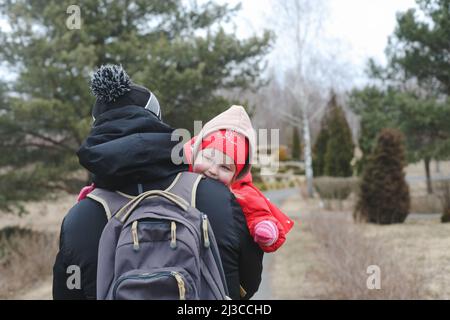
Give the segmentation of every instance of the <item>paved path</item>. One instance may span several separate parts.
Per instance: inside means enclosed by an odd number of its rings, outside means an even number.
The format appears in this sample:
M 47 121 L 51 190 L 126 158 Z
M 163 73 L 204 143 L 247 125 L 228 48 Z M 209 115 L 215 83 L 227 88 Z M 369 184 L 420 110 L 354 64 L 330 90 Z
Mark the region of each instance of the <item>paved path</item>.
M 264 193 L 268 199 L 276 205 L 280 207 L 286 198 L 287 198 L 297 193 L 299 193 L 299 189 L 297 188 L 290 188 L 288 189 L 275 190 L 264 192 Z
M 407 217 L 406 221 L 414 221 L 433 220 L 440 220 L 440 218 L 442 214 L 440 213 L 410 213 Z
M 259 288 L 256 294 L 252 298 L 252 300 L 270 300 L 274 299 L 270 285 L 270 272 L 273 253 L 264 255 L 263 266 L 262 281 Z M 292 188 L 288 189 L 276 190 L 264 192 L 264 193 L 269 200 L 279 207 L 281 207 L 283 202 L 288 198 L 293 195 L 299 192 L 299 188 Z
M 408 182 L 414 182 L 425 181 L 427 180 L 426 176 L 421 175 L 419 176 L 407 175 L 404 179 Z M 431 181 L 446 181 L 450 180 L 450 176 L 446 176 L 441 174 L 434 174 L 436 175 L 431 175 Z

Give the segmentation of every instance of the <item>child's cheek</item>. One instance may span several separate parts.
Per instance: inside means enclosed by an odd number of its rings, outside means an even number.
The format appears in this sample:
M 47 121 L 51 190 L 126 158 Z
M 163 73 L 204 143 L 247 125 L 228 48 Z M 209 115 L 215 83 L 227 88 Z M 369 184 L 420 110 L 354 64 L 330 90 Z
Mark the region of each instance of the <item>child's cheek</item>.
M 219 176 L 219 180 L 224 184 L 227 186 L 229 186 L 231 181 L 228 177 L 222 177 L 224 176 L 220 177 Z
M 219 176 L 219 180 L 224 184 L 228 186 L 230 185 L 233 177 L 233 174 L 231 174 L 228 172 L 224 173 L 221 173 Z
M 194 164 L 193 168 L 193 172 L 198 173 L 203 173 L 207 171 L 208 169 L 208 165 L 204 163 L 198 163 Z

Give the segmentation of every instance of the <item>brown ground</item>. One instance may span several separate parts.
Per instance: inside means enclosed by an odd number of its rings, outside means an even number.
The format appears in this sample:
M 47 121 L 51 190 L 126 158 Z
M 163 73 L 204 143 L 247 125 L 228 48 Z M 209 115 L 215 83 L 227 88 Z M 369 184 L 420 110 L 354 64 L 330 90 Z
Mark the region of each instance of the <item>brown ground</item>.
M 380 260 L 380 264 L 389 265 L 391 272 L 389 281 L 392 287 L 399 286 L 389 292 L 385 292 L 386 296 L 379 296 L 375 298 L 391 298 L 450 299 L 450 224 L 443 224 L 435 217 L 428 219 L 409 219 L 403 224 L 386 226 L 368 225 L 355 225 L 352 221 L 350 213 L 326 212 L 320 209 L 317 200 L 304 200 L 299 196 L 294 196 L 287 201 L 282 208 L 289 214 L 296 217 L 297 224 L 289 235 L 285 245 L 274 255 L 271 288 L 275 299 L 301 299 L 372 298 L 359 288 L 354 288 L 355 284 L 348 283 L 336 288 L 336 283 L 340 280 L 329 276 L 332 268 L 340 264 L 351 270 L 359 262 L 350 260 Z M 343 255 L 331 257 L 334 261 L 332 265 L 327 264 L 327 250 L 319 232 L 314 231 L 317 216 L 328 216 L 329 225 L 325 228 L 333 228 L 344 234 L 350 229 L 354 229 L 363 240 L 351 241 L 345 244 L 329 243 L 334 251 L 342 249 Z M 349 276 L 347 272 L 341 268 L 335 273 L 342 278 Z M 369 248 L 379 246 L 380 250 L 367 253 L 367 248 L 357 248 L 365 245 Z M 397 296 L 398 290 L 407 291 L 405 295 Z M 350 257 L 344 257 L 346 250 L 353 253 Z M 342 236 L 342 242 L 346 241 L 346 236 Z M 331 219 L 333 214 L 338 219 Z M 324 231 L 334 233 L 330 229 Z M 408 282 L 402 284 L 398 281 Z M 365 274 L 362 279 L 367 279 Z
M 27 261 L 15 256 L 12 261 L 18 265 L 12 268 L 0 268 L 4 281 L 9 281 L 10 285 L 3 285 L 10 289 L 6 292 L 0 292 L 0 296 L 9 299 L 52 299 L 52 268 L 56 254 L 58 240 L 61 223 L 64 217 L 76 201 L 76 195 L 61 194 L 56 201 L 43 201 L 30 203 L 26 205 L 29 213 L 21 217 L 15 215 L 0 213 L 0 229 L 7 227 L 14 226 L 29 229 L 47 234 L 54 239 L 44 248 L 41 247 L 47 242 L 39 241 L 33 242 L 32 240 L 37 238 L 31 238 L 32 243 L 23 243 L 21 250 L 22 254 L 28 257 Z M 49 250 L 52 252 L 39 253 L 38 250 Z M 37 265 L 39 265 L 39 270 L 35 270 Z M 31 271 L 36 274 L 30 275 Z M 0 280 L 0 291 L 2 287 Z M 29 238 L 26 242 L 30 242 Z
M 59 234 L 61 223 L 68 211 L 76 202 L 76 195 L 68 195 L 63 193 L 54 201 L 47 201 L 33 202 L 26 204 L 26 208 L 29 213 L 19 217 L 19 216 L 11 214 L 7 214 L 0 212 L 0 229 L 1 229 L 7 226 L 18 226 L 38 231 L 50 232 Z
M 323 239 L 318 239 L 317 232 L 312 229 L 315 215 L 321 212 L 318 201 L 306 201 L 299 195 L 287 200 L 282 208 L 296 220 L 296 226 L 290 234 L 284 246 L 272 256 L 270 269 L 272 295 L 277 299 L 304 299 L 333 298 L 334 289 L 327 274 L 329 266 L 323 256 L 324 251 Z M 398 267 L 407 272 L 412 270 L 425 278 L 425 290 L 421 290 L 422 298 L 435 298 L 450 299 L 450 228 L 450 224 L 440 224 L 438 218 L 419 220 L 411 220 L 404 224 L 388 226 L 357 225 L 359 232 L 368 239 L 372 239 L 393 250 L 387 250 L 391 259 L 398 262 Z M 9 226 L 19 226 L 52 234 L 57 238 L 62 220 L 68 210 L 75 202 L 76 195 L 61 195 L 57 200 L 27 204 L 30 214 L 20 217 L 0 213 L 0 229 Z M 21 290 L 11 294 L 9 298 L 20 299 L 51 299 L 51 268 L 56 252 L 52 252 L 46 268 L 39 281 L 23 285 Z M 409 175 L 423 175 L 423 163 L 409 166 L 407 171 Z M 450 171 L 450 162 L 441 163 L 441 172 L 448 175 Z M 349 213 L 338 213 L 344 217 L 341 222 L 350 224 Z M 419 182 L 421 189 L 425 189 L 425 183 Z M 344 211 L 348 211 L 349 206 L 344 205 Z M 23 261 L 19 268 L 28 262 Z M 434 164 L 431 171 L 434 175 Z

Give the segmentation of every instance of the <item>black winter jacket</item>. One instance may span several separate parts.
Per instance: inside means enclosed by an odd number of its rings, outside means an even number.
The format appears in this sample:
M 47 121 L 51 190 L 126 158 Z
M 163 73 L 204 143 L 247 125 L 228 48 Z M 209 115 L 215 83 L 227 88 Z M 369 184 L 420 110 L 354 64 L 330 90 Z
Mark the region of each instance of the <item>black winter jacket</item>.
M 172 148 L 179 142 L 171 139 L 173 129 L 157 120 L 152 114 L 143 108 L 134 106 L 129 106 L 105 112 L 96 120 L 89 136 L 78 151 L 79 162 L 93 174 L 96 186 L 135 195 L 148 190 L 167 188 L 179 172 L 188 170 L 186 165 L 174 165 L 171 159 Z M 220 182 L 208 178 L 202 179 L 198 187 L 196 201 L 198 209 L 208 215 L 212 227 L 214 231 L 225 273 L 229 294 L 232 299 L 240 299 L 240 285 L 248 292 L 244 299 L 249 299 L 258 289 L 261 279 L 263 252 L 250 236 L 242 210 L 229 190 Z M 53 299 L 96 299 L 96 284 L 98 245 L 100 237 L 107 220 L 105 210 L 99 203 L 87 198 L 72 207 L 64 219 L 61 227 L 59 251 L 53 269 Z M 68 288 L 67 283 L 72 274 L 69 267 L 74 265 L 80 267 L 80 288 Z

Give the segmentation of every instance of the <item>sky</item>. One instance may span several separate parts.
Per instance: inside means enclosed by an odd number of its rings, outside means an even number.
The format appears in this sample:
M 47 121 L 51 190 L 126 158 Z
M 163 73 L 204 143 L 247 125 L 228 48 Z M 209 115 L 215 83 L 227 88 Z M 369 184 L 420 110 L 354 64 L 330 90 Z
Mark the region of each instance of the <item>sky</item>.
M 377 63 L 386 64 L 384 52 L 389 35 L 393 33 L 396 23 L 396 13 L 415 7 L 415 0 L 325 0 L 326 12 L 322 20 L 322 39 L 317 39 L 317 46 L 325 46 L 332 42 L 339 47 L 336 52 L 337 56 L 352 72 L 355 83 L 360 84 L 368 81 L 364 73 L 368 58 L 373 58 Z M 274 5 L 275 0 L 242 0 L 242 9 L 237 19 L 237 34 L 241 37 L 246 37 L 259 32 L 265 28 L 272 28 L 271 21 L 278 16 Z M 286 42 L 281 46 L 280 41 L 275 44 L 274 50 L 269 57 L 273 65 L 284 68 L 280 54 L 280 50 L 286 51 Z M 277 31 L 277 38 L 283 38 L 283 31 Z M 240 2 L 239 1 L 223 1 L 231 4 Z
M 336 56 L 335 61 L 339 61 L 350 74 L 354 84 L 364 84 L 368 78 L 363 74 L 368 58 L 373 58 L 381 64 L 385 64 L 384 50 L 386 46 L 388 37 L 394 30 L 396 22 L 395 18 L 396 12 L 406 10 L 415 6 L 415 0 L 323 0 L 327 8 L 322 23 L 323 33 L 321 39 L 317 39 L 315 45 L 319 48 L 333 43 L 332 47 Z M 277 19 L 277 11 L 274 5 L 275 0 L 215 0 L 218 2 L 232 5 L 242 2 L 242 9 L 234 21 L 236 26 L 236 34 L 243 38 L 256 34 L 260 34 L 265 29 L 274 29 L 274 23 Z M 284 32 L 279 30 L 275 33 L 278 39 L 268 57 L 271 66 L 275 66 L 280 74 L 289 66 L 282 55 L 289 51 L 289 41 L 283 40 Z M 0 65 L 0 74 L 4 77 L 10 77 Z M 4 21 L 0 20 L 0 28 L 8 28 Z M 200 3 L 207 0 L 199 0 Z

